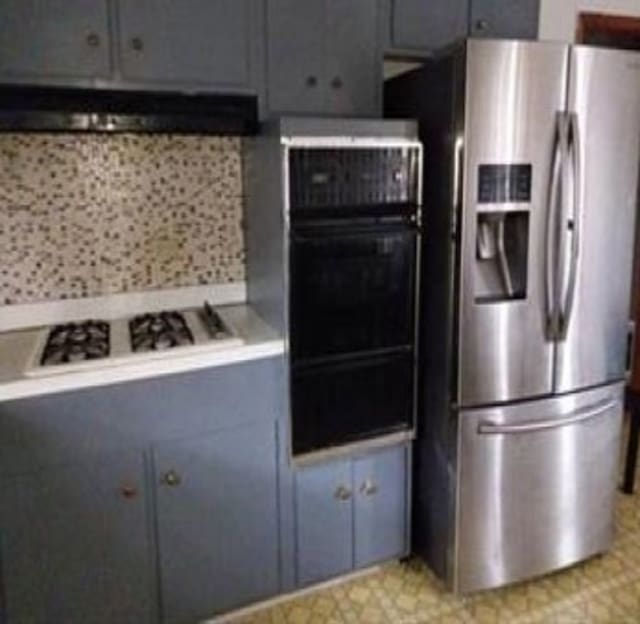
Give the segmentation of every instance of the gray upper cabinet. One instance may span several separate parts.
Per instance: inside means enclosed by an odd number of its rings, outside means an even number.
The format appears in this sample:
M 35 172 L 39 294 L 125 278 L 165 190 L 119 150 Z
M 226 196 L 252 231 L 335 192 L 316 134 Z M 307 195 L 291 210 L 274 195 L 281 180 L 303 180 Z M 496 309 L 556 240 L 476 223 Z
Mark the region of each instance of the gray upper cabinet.
M 539 16 L 539 0 L 472 0 L 470 16 L 470 31 L 472 36 L 477 37 L 528 39 L 537 39 Z
M 194 622 L 212 615 L 276 593 L 279 587 L 278 568 L 279 544 L 278 538 L 276 426 L 274 422 L 262 422 L 165 444 L 155 449 L 154 456 L 162 597 L 164 622 Z
M 379 18 L 377 0 L 316 0 L 303 2 L 299 0 L 267 0 L 267 74 L 268 108 L 270 113 L 369 116 L 376 116 L 380 113 L 381 95 L 382 52 L 378 28 Z
M 447 45 L 454 41 L 465 37 L 468 31 L 468 0 L 387 0 L 388 4 L 390 47 L 397 49 L 417 50 L 425 48 L 436 49 Z
M 382 26 L 385 42 L 385 54 L 392 56 L 407 57 L 431 54 L 468 36 L 481 37 L 537 39 L 539 15 L 539 0 L 384 0 L 382 19 Z
M 326 78 L 329 88 L 327 109 L 338 115 L 353 115 L 376 116 L 380 113 L 381 99 L 381 86 L 382 54 L 378 29 L 378 19 L 377 0 L 327 0 L 327 21 L 329 38 L 326 56 Z
M 59 623 L 71 624 L 152 623 L 155 611 L 152 577 L 153 564 L 148 529 L 147 505 L 150 501 L 145 497 L 143 456 L 136 452 L 120 452 L 98 461 L 64 466 L 51 466 L 32 473 L 3 477 L 0 483 L 0 528 L 2 536 L 2 576 L 6 621 L 10 624 L 40 624 Z
M 256 22 L 260 14 L 261 0 L 135 0 L 117 0 L 119 33 L 118 60 L 124 81 L 139 81 L 190 87 L 197 90 L 250 90 L 255 84 L 256 60 L 253 53 L 257 33 Z
M 109 77 L 111 72 L 110 53 L 109 14 L 108 0 L 0 0 L 0 81 L 7 83 L 42 82 L 62 83 Z

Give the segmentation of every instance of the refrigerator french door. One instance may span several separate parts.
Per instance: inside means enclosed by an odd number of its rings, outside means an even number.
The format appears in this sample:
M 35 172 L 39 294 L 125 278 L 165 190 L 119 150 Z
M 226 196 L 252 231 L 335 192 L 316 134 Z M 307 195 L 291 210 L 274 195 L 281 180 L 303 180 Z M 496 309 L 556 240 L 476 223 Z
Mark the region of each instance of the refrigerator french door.
M 613 533 L 613 507 L 620 436 L 625 352 L 640 149 L 640 54 L 551 43 L 470 40 L 450 55 L 387 83 L 384 102 L 388 115 L 416 115 L 425 147 L 425 219 L 435 233 L 425 228 L 419 381 L 420 401 L 416 460 L 414 546 L 455 591 L 467 592 L 515 582 L 580 561 L 609 547 Z M 435 271 L 444 266 L 450 268 L 446 279 Z

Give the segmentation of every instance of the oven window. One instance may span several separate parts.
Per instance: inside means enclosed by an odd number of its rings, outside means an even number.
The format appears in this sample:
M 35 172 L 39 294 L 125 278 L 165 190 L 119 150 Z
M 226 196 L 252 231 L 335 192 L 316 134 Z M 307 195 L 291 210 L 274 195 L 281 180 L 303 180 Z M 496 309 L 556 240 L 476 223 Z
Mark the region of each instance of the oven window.
M 293 370 L 292 374 L 293 454 L 300 454 L 332 446 L 365 440 L 373 437 L 411 428 L 412 424 L 413 354 L 409 351 L 388 356 L 356 358 L 336 364 L 312 366 Z
M 415 230 L 408 226 L 378 231 L 362 231 L 318 232 L 293 233 L 291 241 L 290 328 L 291 355 L 294 361 L 312 359 L 341 354 L 353 354 L 413 344 L 416 235 Z

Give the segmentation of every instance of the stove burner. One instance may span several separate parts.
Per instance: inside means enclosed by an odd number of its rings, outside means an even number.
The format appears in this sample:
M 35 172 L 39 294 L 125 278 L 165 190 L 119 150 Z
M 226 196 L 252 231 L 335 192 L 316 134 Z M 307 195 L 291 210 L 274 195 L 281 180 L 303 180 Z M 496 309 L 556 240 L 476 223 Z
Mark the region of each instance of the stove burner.
M 186 323 L 183 315 L 174 311 L 165 311 L 163 312 L 139 315 L 129 321 L 129 328 L 132 347 L 134 352 L 152 351 L 193 344 L 194 340 L 191 332 Z
M 103 358 L 109 356 L 110 346 L 110 326 L 108 322 L 95 320 L 88 320 L 83 322 L 62 324 L 53 327 L 50 331 L 40 362 L 43 366 Z

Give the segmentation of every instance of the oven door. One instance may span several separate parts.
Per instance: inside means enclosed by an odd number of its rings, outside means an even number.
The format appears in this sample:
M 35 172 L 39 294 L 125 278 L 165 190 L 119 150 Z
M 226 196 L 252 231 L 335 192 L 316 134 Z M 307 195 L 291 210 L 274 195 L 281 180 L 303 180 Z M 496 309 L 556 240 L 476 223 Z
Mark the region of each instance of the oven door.
M 292 449 L 294 456 L 336 446 L 359 442 L 375 437 L 413 428 L 413 352 L 409 347 L 385 355 L 350 358 L 342 360 L 293 368 L 291 381 L 292 401 Z
M 350 355 L 412 345 L 414 337 L 417 229 L 411 222 L 397 222 L 392 224 L 323 226 L 313 225 L 295 228 L 290 237 L 290 346 L 293 363 L 338 355 Z

